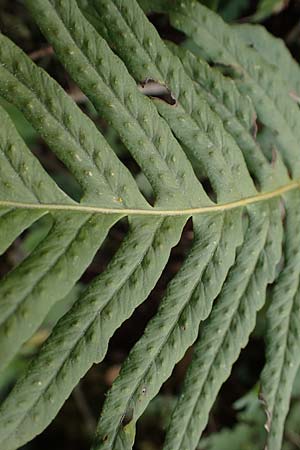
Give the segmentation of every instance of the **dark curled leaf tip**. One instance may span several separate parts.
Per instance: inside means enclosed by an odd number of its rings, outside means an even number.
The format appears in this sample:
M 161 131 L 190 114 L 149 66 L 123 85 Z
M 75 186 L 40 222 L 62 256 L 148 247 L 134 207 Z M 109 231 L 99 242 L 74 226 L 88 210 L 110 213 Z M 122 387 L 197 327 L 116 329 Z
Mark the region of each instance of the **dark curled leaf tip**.
M 138 88 L 140 92 L 141 92 L 145 95 L 150 97 L 157 98 L 173 106 L 177 104 L 177 102 L 171 91 L 167 88 L 164 84 L 149 78 L 145 80 L 138 84 Z

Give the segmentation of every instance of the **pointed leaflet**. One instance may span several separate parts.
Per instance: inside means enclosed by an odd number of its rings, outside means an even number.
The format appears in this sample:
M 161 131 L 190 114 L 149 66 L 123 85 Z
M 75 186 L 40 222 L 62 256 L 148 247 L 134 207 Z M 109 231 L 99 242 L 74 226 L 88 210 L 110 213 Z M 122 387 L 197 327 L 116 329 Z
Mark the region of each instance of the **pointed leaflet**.
M 82 186 L 86 198 L 92 199 L 96 194 L 99 204 L 120 205 L 119 199 L 130 205 L 146 205 L 127 169 L 122 166 L 103 138 L 101 148 L 101 136 L 92 123 L 57 84 L 8 39 L 0 35 L 1 46 L 0 91 L 9 100 L 14 102 L 40 132 L 50 146 L 73 172 Z M 67 215 L 60 215 L 50 234 L 36 251 L 18 268 L 7 276 L 1 286 L 2 295 L 0 332 L 2 337 L 1 356 L 1 364 L 6 364 L 14 355 L 24 341 L 30 337 L 40 324 L 54 302 L 65 296 L 88 265 L 101 244 L 108 230 L 118 217 L 103 218 L 84 216 L 71 218 Z M 59 189 L 53 190 L 54 183 L 42 178 L 38 163 L 15 133 L 14 138 L 19 147 L 6 144 L 5 151 L 6 158 L 2 166 L 5 171 L 2 179 L 5 184 L 2 190 L 6 200 L 16 200 L 16 190 L 9 189 L 11 180 L 17 176 L 12 176 L 10 164 L 19 170 L 17 179 L 25 181 L 39 196 L 38 200 L 44 202 L 48 199 L 50 203 L 66 203 L 67 198 Z M 32 203 L 35 198 L 32 193 L 28 198 L 25 190 L 20 188 L 18 200 Z M 53 277 L 58 277 L 57 290 L 47 291 L 46 287 L 51 285 Z M 13 135 L 13 127 L 5 128 L 8 137 Z M 37 294 L 42 297 L 36 309 L 35 299 Z M 24 218 L 24 212 L 13 212 L 15 216 Z M 51 201 L 48 191 L 58 192 Z M 91 230 L 98 230 L 97 239 L 93 237 Z M 63 270 L 67 261 L 69 265 L 69 273 Z M 120 191 L 125 185 L 127 190 L 120 196 Z M 61 131 L 62 146 L 59 137 L 59 126 Z M 77 258 L 79 254 L 83 255 L 78 264 Z M 10 178 L 9 183 L 5 181 L 8 174 Z M 36 218 L 37 214 L 33 211 L 32 218 Z M 26 275 L 32 269 L 30 277 Z M 11 220 L 6 223 L 11 226 Z
M 299 110 L 293 106 L 293 100 L 287 96 L 285 86 L 278 71 L 252 49 L 248 48 L 238 40 L 238 35 L 231 31 L 218 17 L 219 27 L 212 27 L 212 14 L 199 5 L 196 9 L 197 13 L 192 17 L 186 6 L 186 1 L 183 10 L 173 16 L 174 22 L 182 29 L 188 32 L 187 23 L 192 25 L 195 15 L 203 26 L 193 29 L 193 38 L 197 44 L 201 45 L 200 36 L 205 39 L 203 33 L 208 37 L 213 39 L 207 41 L 206 52 L 211 59 L 227 64 L 231 64 L 241 72 L 241 80 L 236 82 L 239 89 L 248 93 L 252 99 L 258 111 L 260 120 L 271 128 L 275 130 L 275 141 L 287 166 L 294 177 L 299 177 L 299 170 L 297 162 L 294 167 L 291 162 L 293 146 L 295 155 L 299 154 L 295 141 L 299 139 Z M 269 440 L 272 448 L 280 448 L 283 424 L 287 409 L 290 384 L 286 381 L 294 379 L 294 369 L 293 364 L 289 368 L 284 365 L 282 376 L 272 368 L 275 360 L 274 329 L 272 322 L 275 317 L 271 309 L 269 330 L 269 348 L 266 353 L 273 356 L 272 363 L 268 356 L 264 379 L 263 393 L 266 397 L 268 409 L 268 398 L 271 402 L 270 411 L 274 408 L 274 396 L 278 395 L 278 401 L 273 412 L 275 419 L 271 424 Z M 297 334 L 288 325 L 287 319 L 283 319 L 282 333 L 279 338 L 275 331 L 277 346 L 278 357 L 285 360 L 286 356 L 294 347 Z M 290 295 L 284 299 L 286 311 L 292 311 L 298 300 Z M 293 283 L 297 283 L 300 270 L 296 262 L 291 277 Z M 278 394 L 282 388 L 287 396 Z M 221 48 L 226 40 L 226 47 Z M 274 104 L 271 112 L 271 103 Z M 294 111 L 292 117 L 290 111 Z M 295 367 L 299 363 L 295 361 Z M 294 231 L 298 229 L 294 226 Z M 276 130 L 280 130 L 279 134 Z
M 263 58 L 271 64 L 277 67 L 283 80 L 286 82 L 289 94 L 297 100 L 299 101 L 300 93 L 300 66 L 292 56 L 282 39 L 275 37 L 262 26 L 258 25 L 244 24 L 242 25 L 234 25 L 233 29 L 237 36 L 245 42 L 248 46 L 253 47 L 258 51 Z
M 158 313 L 147 326 L 143 336 L 132 350 L 123 366 L 120 374 L 108 395 L 100 420 L 93 449 L 127 449 L 126 430 L 122 423 L 122 417 L 130 410 L 132 418 L 131 422 L 133 426 L 149 402 L 157 393 L 161 385 L 170 375 L 176 362 L 181 359 L 187 349 L 197 337 L 197 332 L 200 321 L 206 318 L 212 308 L 212 302 L 218 293 L 226 276 L 228 269 L 233 263 L 235 256 L 235 248 L 228 244 L 241 234 L 238 220 L 240 211 L 226 215 L 197 220 L 194 225 L 195 238 L 191 249 L 181 269 L 168 286 L 167 292 L 161 303 Z
M 40 431 L 43 427 L 53 416 L 59 407 L 64 398 L 58 397 L 57 401 L 54 401 L 54 405 L 50 409 L 47 409 L 48 413 L 45 417 L 40 417 L 40 421 L 37 421 L 36 425 L 33 429 L 29 430 L 24 422 L 24 417 L 31 417 L 28 413 L 30 409 L 34 409 L 34 417 L 38 416 L 37 411 L 41 411 L 43 408 L 43 400 L 37 387 L 38 386 L 44 387 L 43 383 L 40 385 L 40 380 L 37 381 L 39 382 L 34 384 L 34 390 L 36 394 L 33 396 L 31 390 L 22 390 L 20 391 L 18 386 L 9 398 L 12 399 L 7 401 L 2 411 L 6 412 L 5 413 L 5 417 L 11 417 L 10 414 L 13 411 L 9 407 L 10 404 L 15 404 L 16 399 L 18 401 L 19 392 L 23 400 L 21 402 L 23 406 L 20 410 L 20 417 L 14 415 L 14 420 L 8 419 L 9 427 L 5 426 L 5 432 L 3 438 L 9 433 L 13 430 L 16 425 L 20 424 L 19 429 L 23 427 L 23 432 L 18 431 L 15 438 L 17 441 L 21 438 L 26 440 L 26 432 L 31 436 L 38 431 Z M 62 385 L 62 389 L 68 390 L 68 389 L 72 388 L 83 372 L 79 371 L 77 372 L 73 372 L 72 374 L 74 378 L 70 377 L 70 382 L 69 387 Z M 53 377 L 60 369 L 61 363 L 60 365 L 58 360 L 58 364 L 52 369 L 48 388 L 50 388 Z M 164 252 L 165 258 L 169 252 L 167 250 L 168 246 L 165 248 L 161 247 L 160 240 L 161 239 L 157 238 L 157 242 L 159 243 L 159 248 Z M 153 274 L 156 279 L 159 275 L 161 270 L 161 266 L 157 264 L 157 270 L 153 271 Z M 65 362 L 65 356 L 66 358 L 66 365 L 68 360 L 68 351 L 67 354 L 62 352 L 62 361 Z M 89 365 L 94 360 L 95 356 L 91 353 L 89 361 Z M 13 439 L 8 439 L 6 445 L 13 445 Z M 144 297 L 137 297 L 137 301 L 141 301 Z M 51 398 L 53 401 L 53 397 L 49 398 L 47 397 L 48 403 L 49 401 L 51 405 Z M 87 308 L 86 303 L 84 310 L 87 314 Z M 181 226 L 182 220 L 179 221 L 180 228 L 181 230 L 182 224 Z M 78 332 L 78 336 L 82 336 L 82 332 Z M 40 353 L 45 356 L 45 351 Z M 76 340 L 75 338 L 74 346 L 76 347 Z M 152 288 L 153 284 L 150 284 L 150 289 Z M 110 326 L 110 333 L 112 332 L 112 328 Z M 174 233 L 174 228 L 172 231 L 172 236 Z M 165 261 L 162 257 L 160 261 Z M 43 355 L 40 359 L 43 361 Z M 31 377 L 30 380 L 29 385 L 31 385 Z M 127 317 L 128 316 L 124 316 L 123 320 Z M 127 261 L 131 261 L 130 257 Z M 32 394 L 28 396 L 28 395 L 28 392 Z M 88 367 L 85 366 L 86 371 Z M 29 403 L 26 399 L 28 397 Z M 28 373 L 32 373 L 32 369 L 31 371 Z M 150 238 L 152 235 L 150 233 Z M 178 238 L 180 236 L 177 234 Z M 104 350 L 106 348 L 104 345 Z M 25 396 L 25 400 L 24 399 L 24 394 Z M 80 327 L 80 331 L 82 330 Z M 52 381 L 56 381 L 56 379 Z M 174 238 L 171 239 L 174 240 Z
M 219 296 L 216 300 L 210 315 L 200 328 L 199 336 L 194 348 L 193 359 L 188 371 L 184 384 L 182 394 L 174 410 L 166 437 L 165 450 L 196 449 L 200 436 L 206 425 L 209 414 L 221 385 L 229 376 L 231 369 L 241 350 L 247 343 L 250 333 L 255 325 L 256 313 L 264 304 L 267 284 L 273 280 L 275 273 L 275 268 L 280 256 L 282 231 L 278 201 L 272 201 L 268 206 L 269 212 L 263 207 L 248 207 L 248 222 L 243 246 L 240 247 L 235 264 L 230 271 Z
M 137 89 L 136 84 L 129 74 L 125 66 L 110 49 L 106 43 L 84 17 L 75 3 L 69 0 L 63 1 L 39 1 L 27 0 L 26 3 L 40 27 L 55 49 L 56 53 L 71 75 L 101 113 L 113 126 L 118 132 L 121 138 L 149 180 L 157 197 L 158 204 L 178 207 L 185 205 L 188 199 L 190 205 L 209 204 L 209 200 L 197 179 L 189 162 L 164 120 L 160 117 L 149 99 L 145 98 Z
M 192 0 L 177 1 L 171 2 L 166 1 L 162 6 L 165 11 L 169 12 L 171 21 L 174 26 L 187 34 L 201 49 L 210 61 L 228 66 L 235 75 L 237 88 L 243 93 L 249 95 L 253 102 L 260 121 L 265 125 L 275 130 L 277 146 L 287 167 L 294 178 L 300 177 L 300 154 L 298 150 L 298 143 L 300 139 L 300 114 L 298 106 L 286 93 L 286 87 L 275 67 L 264 60 L 255 49 L 248 47 L 229 26 L 217 15 L 199 3 Z
M 0 238 L 0 254 L 4 252 L 7 248 L 20 233 L 45 213 L 43 212 L 13 211 L 2 206 L 1 201 L 14 200 L 37 203 L 42 202 L 51 202 L 72 203 L 72 200 L 65 195 L 43 169 L 36 158 L 32 155 L 18 134 L 10 118 L 0 105 L 0 119 L 2 125 L 0 129 Z
M 69 312 L 61 319 L 25 374 L 19 381 L 0 409 L 0 428 L 1 450 L 11 450 L 22 445 L 39 433 L 49 424 L 80 379 L 94 363 L 102 360 L 105 355 L 110 337 L 114 332 L 132 313 L 135 308 L 146 298 L 156 282 L 167 261 L 171 247 L 178 241 L 186 218 L 174 219 L 153 219 L 145 221 L 134 219 L 130 230 L 119 250 L 103 274 L 98 277 L 87 289 Z
M 298 192 L 288 194 L 285 198 L 285 222 L 284 226 L 285 236 L 283 251 L 284 264 L 279 274 L 273 289 L 267 316 L 268 324 L 266 364 L 261 377 L 262 383 L 261 394 L 270 417 L 267 424 L 269 433 L 267 446 L 268 450 L 280 450 L 285 419 L 288 411 L 293 384 L 300 362 L 299 350 L 300 336 L 300 295 L 299 291 L 300 273 L 300 200 Z
M 203 169 L 210 181 L 220 203 L 223 198 L 236 198 L 236 191 L 238 190 L 249 195 L 253 190 L 252 180 L 249 176 L 242 156 L 236 147 L 235 143 L 222 127 L 222 125 L 216 116 L 210 109 L 202 95 L 196 92 L 192 81 L 185 72 L 179 60 L 175 58 L 162 41 L 157 32 L 147 19 L 135 0 L 130 0 L 125 4 L 120 1 L 113 2 L 109 0 L 94 0 L 93 24 L 100 33 L 104 34 L 108 41 L 124 61 L 135 79 L 139 82 L 148 79 L 153 79 L 167 86 L 176 100 L 176 106 L 171 106 L 161 101 L 155 103 L 159 112 L 165 119 L 178 139 L 183 143 L 189 154 Z M 121 34 L 124 39 L 117 39 Z M 230 175 L 234 172 L 234 178 Z M 138 55 L 138 64 L 136 59 Z
M 84 192 L 83 201 L 99 205 L 119 208 L 123 206 L 138 206 L 147 207 L 146 202 L 140 194 L 135 182 L 127 168 L 121 163 L 91 120 L 86 116 L 60 86 L 43 70 L 37 66 L 14 44 L 7 38 L 0 33 L 0 94 L 22 111 L 30 123 L 34 126 L 50 147 L 63 162 L 76 178 Z M 123 205 L 123 196 L 126 200 Z
M 242 96 L 236 88 L 234 81 L 224 76 L 217 70 L 211 67 L 199 57 L 187 50 L 169 43 L 169 46 L 175 54 L 179 56 L 183 64 L 185 69 L 191 78 L 196 84 L 197 89 L 201 90 L 211 108 L 221 119 L 225 128 L 235 140 L 244 156 L 249 171 L 254 179 L 258 184 L 261 190 L 270 190 L 283 183 L 289 183 L 289 179 L 287 171 L 279 155 L 276 152 L 276 159 L 271 166 L 269 162 L 256 139 L 253 129 L 255 121 L 255 115 L 254 111 L 249 103 L 250 98 Z

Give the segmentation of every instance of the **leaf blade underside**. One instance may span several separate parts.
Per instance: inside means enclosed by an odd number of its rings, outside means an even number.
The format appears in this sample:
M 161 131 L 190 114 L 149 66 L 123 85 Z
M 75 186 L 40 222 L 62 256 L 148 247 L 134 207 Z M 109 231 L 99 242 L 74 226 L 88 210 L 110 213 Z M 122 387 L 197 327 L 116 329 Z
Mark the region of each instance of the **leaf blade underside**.
M 0 107 L 0 251 L 4 252 L 14 240 L 42 216 L 50 215 L 53 223 L 48 233 L 31 254 L 0 281 L 0 365 L 5 367 L 26 340 L 33 335 L 53 305 L 70 291 L 86 269 L 114 224 L 126 216 L 130 227 L 119 248 L 105 269 L 83 291 L 70 310 L 60 319 L 32 362 L 0 407 L 0 437 L 2 450 L 13 450 L 29 441 L 49 424 L 81 378 L 95 362 L 103 361 L 112 334 L 149 295 L 166 266 L 171 250 L 178 242 L 189 217 L 193 224 L 193 242 L 180 269 L 170 282 L 156 314 L 129 354 L 105 402 L 92 449 L 129 450 L 133 447 L 136 422 L 189 347 L 194 344 L 194 356 L 168 428 L 165 450 L 195 450 L 216 396 L 255 325 L 256 313 L 264 305 L 267 287 L 274 281 L 277 265 L 283 255 L 283 266 L 273 285 L 268 315 L 267 361 L 262 376 L 262 393 L 271 417 L 268 447 L 273 450 L 279 450 L 293 380 L 299 364 L 299 253 L 300 219 L 298 210 L 300 169 L 299 142 L 299 111 L 285 84 L 295 90 L 298 86 L 298 66 L 285 74 L 272 56 L 278 53 L 282 61 L 289 61 L 289 56 L 279 42 L 265 34 L 266 44 L 250 43 L 247 29 L 226 26 L 218 16 L 192 0 L 151 3 L 150 7 L 167 12 L 173 25 L 183 31 L 201 48 L 196 55 L 185 49 L 163 41 L 136 1 L 87 0 L 26 0 L 26 5 L 69 73 L 100 114 L 114 129 L 150 184 L 154 195 L 153 207 L 139 190 L 135 177 L 122 162 L 93 123 L 46 72 L 37 66 L 8 38 L 0 34 L 0 95 L 18 108 L 76 179 L 82 191 L 80 202 L 75 202 L 60 189 L 25 145 L 4 110 Z M 139 88 L 149 78 L 167 87 L 176 100 L 175 106 L 144 95 Z M 256 117 L 275 140 L 271 144 L 256 136 Z M 272 55 L 266 55 L 265 45 L 272 47 Z M 230 69 L 226 77 L 221 72 L 224 66 Z M 281 201 L 285 207 L 286 216 L 283 222 Z M 122 423 L 129 410 L 131 419 Z M 270 158 L 270 144 L 276 157 Z M 207 180 L 212 190 L 204 187 Z

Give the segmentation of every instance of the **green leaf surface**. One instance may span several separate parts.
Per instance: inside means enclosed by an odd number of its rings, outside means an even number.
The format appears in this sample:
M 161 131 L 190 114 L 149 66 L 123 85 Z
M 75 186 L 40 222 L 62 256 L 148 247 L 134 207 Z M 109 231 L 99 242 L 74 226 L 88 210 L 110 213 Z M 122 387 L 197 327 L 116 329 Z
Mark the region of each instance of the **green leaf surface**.
M 145 207 L 146 203 L 140 194 L 128 170 L 123 166 L 96 127 L 63 90 L 46 72 L 36 66 L 26 55 L 4 36 L 0 35 L 1 54 L 0 81 L 0 93 L 9 101 L 19 108 L 45 140 L 49 146 L 65 164 L 75 177 L 84 191 L 83 201 L 95 202 L 112 207 L 122 207 L 123 195 L 122 189 L 126 185 L 127 206 L 139 203 Z
M 29 371 L 19 382 L 1 408 L 0 412 L 1 422 L 6 425 L 1 430 L 1 440 L 3 449 L 10 449 L 21 445 L 38 433 L 50 422 L 80 379 L 94 362 L 100 362 L 105 355 L 110 337 L 120 325 L 147 296 L 160 275 L 162 269 L 166 263 L 170 249 L 179 238 L 184 222 L 179 218 L 177 225 L 171 227 L 169 218 L 163 221 L 156 219 L 143 223 L 139 220 L 133 221 L 131 230 L 107 270 L 94 281 L 87 290 L 55 327 L 50 337 L 42 348 L 39 355 L 33 362 Z M 15 407 L 16 403 L 22 405 L 16 414 Z M 60 349 L 58 357 L 57 353 L 58 344 Z
M 103 361 L 112 335 L 154 289 L 187 222 L 191 218 L 193 240 L 180 269 L 169 282 L 157 311 L 132 349 L 106 398 L 93 444 L 93 450 L 130 450 L 134 447 L 136 423 L 190 346 L 194 345 L 193 359 L 169 424 L 164 449 L 169 450 L 195 450 L 221 385 L 226 379 L 255 325 L 257 312 L 264 306 L 267 289 L 271 292 L 268 308 L 266 363 L 262 376 L 262 396 L 268 416 L 268 450 L 279 450 L 293 382 L 300 363 L 299 348 L 300 202 L 299 198 L 300 160 L 300 117 L 294 94 L 298 88 L 298 67 L 281 43 L 260 28 L 247 26 L 229 27 L 219 16 L 193 0 L 141 2 L 143 7 L 169 14 L 171 24 L 184 32 L 201 50 L 196 54 L 173 43 L 165 43 L 135 0 L 26 0 L 26 6 L 68 73 L 95 107 L 108 130 L 102 135 L 90 118 L 79 108 L 58 83 L 4 35 L 0 33 L 0 95 L 21 113 L 80 185 L 79 201 L 73 200 L 56 184 L 24 142 L 8 114 L 0 106 L 0 249 L 2 253 L 43 215 L 50 225 L 30 248 L 26 257 L 0 280 L 0 364 L 3 369 L 44 321 L 53 305 L 72 290 L 101 247 L 110 229 L 121 219 L 126 219 L 129 225 L 121 244 L 103 271 L 81 289 L 69 310 L 63 310 L 51 333 L 0 407 L 0 450 L 14 450 L 28 442 L 51 422 L 76 385 L 93 364 Z M 146 91 L 150 85 L 168 93 L 171 103 Z M 111 135 L 122 141 L 124 152 L 115 152 L 109 143 Z M 137 165 L 133 175 L 122 161 L 128 158 L 128 151 Z M 140 180 L 146 183 L 151 205 L 142 194 Z
M 299 210 L 300 203 L 299 193 L 293 195 L 289 194 L 285 199 L 285 240 L 283 250 L 284 265 L 279 274 L 272 293 L 272 300 L 269 307 L 268 316 L 266 365 L 261 377 L 261 395 L 266 406 L 266 426 L 269 431 L 267 449 L 280 449 L 281 436 L 283 435 L 284 422 L 288 412 L 290 399 L 294 381 L 300 364 L 299 349 L 299 341 L 300 329 L 299 324 L 300 302 L 299 290 L 300 270 L 299 233 L 293 234 L 299 227 Z
M 243 26 L 239 25 L 234 25 L 234 30 L 237 34 L 239 38 L 243 40 L 248 46 L 255 48 L 266 61 L 275 66 L 280 71 L 280 75 L 287 85 L 287 90 L 290 96 L 299 102 L 300 92 L 300 70 L 299 63 L 293 58 L 283 40 L 275 37 L 262 26 L 258 25 L 244 24 Z
M 193 246 L 182 268 L 170 284 L 166 295 L 162 302 L 157 314 L 147 327 L 143 336 L 132 350 L 118 378 L 108 396 L 102 414 L 94 445 L 94 449 L 125 449 L 129 448 L 122 422 L 122 418 L 128 409 L 133 411 L 133 422 L 135 422 L 143 412 L 148 403 L 157 393 L 163 382 L 170 376 L 171 372 L 177 361 L 181 359 L 189 346 L 195 341 L 200 321 L 206 318 L 212 307 L 212 302 L 218 293 L 235 256 L 235 248 L 228 248 L 228 244 L 234 235 L 240 235 L 238 215 L 232 215 L 200 221 L 195 223 L 195 238 Z M 142 363 L 145 354 L 147 354 L 147 361 Z
M 219 200 L 222 201 L 223 195 L 235 197 L 236 186 L 234 186 L 234 181 L 247 192 L 251 192 L 252 185 L 240 152 L 236 151 L 235 144 L 222 128 L 221 124 L 206 103 L 204 99 L 195 89 L 192 81 L 185 72 L 179 60 L 174 58 L 172 54 L 161 40 L 157 32 L 144 15 L 136 2 L 130 0 L 125 6 L 123 2 L 111 2 L 95 0 L 93 4 L 95 13 L 93 23 L 97 30 L 103 34 L 127 65 L 137 82 L 149 79 L 153 79 L 166 85 L 176 100 L 176 106 L 172 107 L 164 102 L 158 101 L 156 105 L 159 112 L 165 119 L 180 142 L 184 143 L 190 157 L 197 161 L 209 178 Z M 229 177 L 230 169 L 234 170 L 238 166 L 234 180 Z M 133 54 L 138 54 L 140 63 L 136 64 Z M 126 40 L 117 38 L 120 34 L 126 36 Z M 195 106 L 201 103 L 201 111 Z M 243 177 L 243 184 L 238 182 Z M 103 25 L 104 21 L 107 25 L 105 29 Z M 135 48 L 134 52 L 129 50 Z M 210 125 L 216 123 L 215 127 Z M 222 176 L 218 176 L 221 172 Z
M 166 437 L 165 449 L 196 448 L 201 434 L 205 427 L 208 419 L 208 414 L 215 400 L 218 391 L 230 373 L 231 369 L 241 350 L 247 343 L 251 332 L 255 325 L 256 313 L 264 304 L 266 283 L 271 282 L 275 275 L 275 270 L 280 254 L 280 240 L 282 232 L 281 226 L 278 222 L 278 210 L 275 204 L 271 205 L 269 214 L 262 209 L 248 210 L 249 221 L 245 235 L 245 241 L 243 246 L 238 252 L 235 265 L 231 269 L 221 292 L 215 302 L 215 306 L 208 318 L 200 328 L 198 340 L 194 347 L 193 359 L 188 371 L 183 388 L 182 394 L 175 408 Z M 248 317 L 246 322 L 243 317 Z
M 279 71 L 252 48 L 248 47 L 221 18 L 208 9 L 192 0 L 176 1 L 171 3 L 165 2 L 163 9 L 169 13 L 172 24 L 185 33 L 196 43 L 208 60 L 226 67 L 232 72 L 238 88 L 242 94 L 247 95 L 251 98 L 259 119 L 261 123 L 275 131 L 277 148 L 281 152 L 283 160 L 291 173 L 298 179 L 300 172 L 300 161 L 296 155 L 296 160 L 291 156 L 297 154 L 298 142 L 300 138 L 300 114 L 298 106 L 286 93 L 286 86 L 280 75 Z M 292 157 L 294 163 L 292 165 L 290 157 Z
M 1 298 L 0 309 L 0 331 L 1 347 L 0 354 L 1 368 L 9 362 L 22 345 L 38 328 L 54 303 L 64 297 L 72 288 L 90 262 L 106 236 L 109 229 L 118 218 L 112 216 L 100 217 L 96 215 L 79 215 L 70 219 L 70 215 L 64 213 L 58 215 L 52 228 L 48 235 L 31 255 L 20 265 L 2 280 L 0 291 Z M 53 293 L 52 287 L 55 282 L 56 288 Z M 36 298 L 40 299 L 38 304 Z
M 8 200 L 29 201 L 34 203 L 45 202 L 72 203 L 72 200 L 65 195 L 47 174 L 38 161 L 31 153 L 17 132 L 11 120 L 8 115 L 0 105 L 0 118 L 2 125 L 0 129 L 0 200 Z M 37 211 L 30 214 L 28 211 L 15 211 L 11 209 L 2 209 L 0 217 L 0 254 L 2 254 L 14 240 L 18 235 L 45 213 Z
M 110 49 L 106 43 L 84 17 L 74 2 L 36 1 L 27 1 L 28 6 L 41 28 L 52 44 L 58 56 L 77 83 L 90 99 L 94 105 L 118 132 L 125 145 L 132 154 L 150 182 L 159 202 L 179 205 L 181 197 L 190 198 L 190 202 L 203 201 L 206 196 L 195 176 L 188 160 L 181 151 L 169 128 L 165 126 L 165 121 L 160 118 L 152 102 L 137 91 L 135 82 L 130 76 L 125 66 Z M 186 184 L 193 185 L 192 197 L 187 195 L 188 189 Z M 160 201 L 160 192 L 165 193 Z M 55 27 L 56 33 L 52 32 Z

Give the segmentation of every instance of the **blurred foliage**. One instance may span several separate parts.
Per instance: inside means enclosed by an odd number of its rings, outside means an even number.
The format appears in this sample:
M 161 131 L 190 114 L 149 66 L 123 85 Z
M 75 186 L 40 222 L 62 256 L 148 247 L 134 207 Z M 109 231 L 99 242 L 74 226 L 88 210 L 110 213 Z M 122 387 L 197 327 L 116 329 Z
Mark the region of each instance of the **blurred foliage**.
M 249 8 L 250 2 L 249 0 L 233 0 L 229 1 L 225 0 L 221 0 L 219 5 L 219 9 L 218 11 L 219 13 L 224 19 L 225 20 L 229 22 L 236 20 L 243 15 L 248 8 Z
M 201 3 L 220 14 L 228 22 L 237 20 L 244 16 L 248 16 L 248 20 L 258 22 L 264 20 L 270 16 L 278 13 L 288 6 L 288 0 L 259 0 L 258 3 L 250 0 L 200 0 Z M 249 14 L 250 10 L 252 14 Z
M 266 421 L 266 417 L 263 411 L 262 405 L 258 402 L 258 388 L 256 385 L 251 391 L 234 403 L 234 407 L 237 412 L 237 424 L 231 428 L 222 428 L 221 431 L 212 434 L 207 438 L 202 440 L 199 450 L 251 450 L 254 448 L 263 448 L 265 443 L 266 431 L 264 425 Z M 300 400 L 299 396 L 300 392 L 300 372 L 298 372 L 292 398 L 292 406 L 287 420 L 286 427 L 285 439 L 282 450 L 295 450 L 299 448 L 300 442 Z
M 286 0 L 260 0 L 255 13 L 252 17 L 253 22 L 254 21 L 261 21 L 273 14 L 277 14 L 278 13 L 282 10 L 288 5 L 288 1 Z

